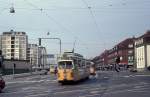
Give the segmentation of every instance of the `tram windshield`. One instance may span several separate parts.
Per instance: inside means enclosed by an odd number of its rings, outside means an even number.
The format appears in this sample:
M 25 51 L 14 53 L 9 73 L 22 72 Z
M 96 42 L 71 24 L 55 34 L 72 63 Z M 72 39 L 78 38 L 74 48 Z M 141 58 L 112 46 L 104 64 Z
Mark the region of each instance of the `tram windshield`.
M 72 61 L 62 61 L 58 63 L 58 67 L 61 69 L 64 68 L 69 69 L 73 68 L 73 66 Z

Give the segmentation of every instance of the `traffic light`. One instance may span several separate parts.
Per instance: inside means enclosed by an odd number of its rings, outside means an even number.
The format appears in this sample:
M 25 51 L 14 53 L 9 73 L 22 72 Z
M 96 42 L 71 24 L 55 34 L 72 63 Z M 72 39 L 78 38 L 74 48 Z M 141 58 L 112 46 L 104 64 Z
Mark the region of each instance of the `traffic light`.
M 121 63 L 120 62 L 120 58 L 121 57 L 117 56 L 116 61 L 117 64 Z
M 41 38 L 39 38 L 39 46 L 41 46 Z
M 16 64 L 14 62 L 13 66 L 14 64 L 14 70 L 16 68 Z
M 0 68 L 2 68 L 2 63 L 0 61 Z

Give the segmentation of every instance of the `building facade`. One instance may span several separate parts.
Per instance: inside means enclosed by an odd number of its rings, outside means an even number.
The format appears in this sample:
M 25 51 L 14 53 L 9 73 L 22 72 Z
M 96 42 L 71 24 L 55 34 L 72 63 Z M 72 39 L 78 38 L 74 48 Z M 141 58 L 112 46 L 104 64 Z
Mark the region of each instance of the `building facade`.
M 150 66 L 150 31 L 147 31 L 145 34 L 139 37 L 135 40 L 135 59 L 136 63 L 135 68 L 139 69 L 137 70 L 141 70 L 145 69 Z
M 93 59 L 93 62 L 96 63 L 97 66 L 100 67 L 107 67 L 111 65 L 112 64 L 116 64 L 116 62 L 115 62 L 118 55 L 120 58 L 120 64 L 128 66 L 126 65 L 129 65 L 133 67 L 134 63 L 134 39 L 136 38 L 128 38 L 122 41 L 116 45 L 111 49 L 110 50 L 106 50 L 98 56 Z
M 28 44 L 27 55 L 27 60 L 29 60 L 30 64 L 34 65 L 38 64 L 37 63 L 38 58 L 37 60 L 38 56 L 37 58 L 38 55 L 38 45 L 36 44 Z
M 45 65 L 46 67 L 47 61 L 47 56 L 46 58 L 47 53 L 46 48 L 42 46 L 38 47 L 38 52 L 37 59 L 37 63 L 38 67 L 40 67 L 44 68 Z
M 4 59 L 9 59 L 22 60 L 26 60 L 27 58 L 27 51 L 28 37 L 25 32 L 16 32 L 12 30 L 9 32 L 3 32 L 3 34 L 1 36 L 1 46 L 2 54 L 4 57 Z

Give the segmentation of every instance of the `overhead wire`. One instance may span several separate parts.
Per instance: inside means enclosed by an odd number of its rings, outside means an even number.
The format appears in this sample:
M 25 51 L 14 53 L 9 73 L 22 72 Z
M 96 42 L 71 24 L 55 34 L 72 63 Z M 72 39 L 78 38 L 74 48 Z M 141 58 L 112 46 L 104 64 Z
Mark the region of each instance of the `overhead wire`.
M 98 33 L 100 32 L 98 24 L 97 24 L 95 16 L 92 10 L 92 6 L 91 8 L 85 0 L 82 0 L 84 4 L 85 4 L 91 15 L 91 16 L 93 19 L 95 25 Z
M 26 1 L 29 5 L 30 3 L 30 7 L 31 6 L 38 9 L 39 10 L 46 15 L 49 19 L 54 21 L 57 25 L 64 29 L 65 31 L 70 32 L 74 35 L 75 40 L 75 42 L 77 38 L 79 41 L 79 38 L 81 43 L 81 39 L 76 35 L 75 34 L 75 33 L 69 30 L 65 27 L 59 22 L 57 21 L 52 17 L 45 12 L 44 13 L 44 9 L 32 4 L 31 2 L 28 2 L 28 0 L 23 0 Z M 86 48 L 87 48 L 87 47 L 86 46 Z
M 52 16 L 49 15 L 45 12 L 43 11 L 46 10 L 35 5 L 30 2 L 27 1 L 29 0 L 23 0 L 25 1 L 33 7 L 36 8 L 41 11 L 41 13 L 45 14 L 49 19 L 53 21 L 59 26 L 68 32 L 68 31 L 70 32 L 72 31 L 70 31 L 59 22 L 55 20 Z M 74 33 L 73 32 L 73 34 L 74 34 Z

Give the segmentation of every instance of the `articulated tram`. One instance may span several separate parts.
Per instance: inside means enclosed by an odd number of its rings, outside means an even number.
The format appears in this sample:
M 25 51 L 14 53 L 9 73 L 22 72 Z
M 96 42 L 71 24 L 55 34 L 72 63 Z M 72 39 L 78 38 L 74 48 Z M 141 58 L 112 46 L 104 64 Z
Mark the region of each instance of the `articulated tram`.
M 64 52 L 64 54 L 63 54 L 58 62 L 58 71 L 57 75 L 58 77 L 58 81 L 59 83 L 68 82 L 74 82 L 84 79 L 88 78 L 90 74 L 89 69 L 90 61 L 83 58 L 83 56 L 79 54 L 71 52 Z

